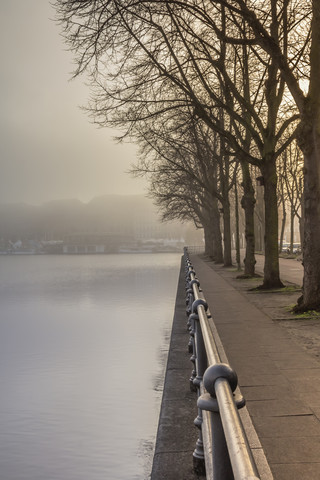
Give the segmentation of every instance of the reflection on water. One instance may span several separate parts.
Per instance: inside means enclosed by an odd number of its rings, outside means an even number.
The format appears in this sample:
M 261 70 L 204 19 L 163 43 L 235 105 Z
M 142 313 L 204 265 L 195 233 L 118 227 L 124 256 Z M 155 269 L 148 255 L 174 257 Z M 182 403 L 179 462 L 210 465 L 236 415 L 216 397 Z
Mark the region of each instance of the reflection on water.
M 0 296 L 1 308 L 0 331 L 0 464 L 1 480 L 136 480 L 147 479 L 150 472 L 160 404 L 164 368 L 169 341 L 180 259 L 178 254 L 136 255 L 72 256 L 0 256 Z

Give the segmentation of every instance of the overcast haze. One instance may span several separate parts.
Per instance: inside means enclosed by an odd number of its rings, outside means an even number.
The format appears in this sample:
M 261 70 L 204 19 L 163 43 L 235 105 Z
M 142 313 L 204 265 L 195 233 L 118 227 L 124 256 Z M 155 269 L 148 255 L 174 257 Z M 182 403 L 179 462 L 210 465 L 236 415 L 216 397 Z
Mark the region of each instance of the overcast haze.
M 130 194 L 145 193 L 145 181 L 131 178 L 126 172 L 135 159 L 136 147 L 132 145 L 117 145 L 112 138 L 117 133 L 109 129 L 100 129 L 91 124 L 87 116 L 79 107 L 88 104 L 89 88 L 84 84 L 85 78 L 69 81 L 73 67 L 71 53 L 67 51 L 60 34 L 60 27 L 56 25 L 52 19 L 55 13 L 48 0 L 0 0 L 1 78 L 0 90 L 1 104 L 0 160 L 1 164 L 0 181 L 0 202 L 24 202 L 36 204 L 60 198 L 77 198 L 85 202 L 96 196 L 112 193 Z

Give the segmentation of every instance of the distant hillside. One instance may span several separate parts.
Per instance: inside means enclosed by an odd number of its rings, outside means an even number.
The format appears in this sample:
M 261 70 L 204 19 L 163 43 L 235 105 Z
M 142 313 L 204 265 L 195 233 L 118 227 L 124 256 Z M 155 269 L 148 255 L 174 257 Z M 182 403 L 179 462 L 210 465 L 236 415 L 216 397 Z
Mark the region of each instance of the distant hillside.
M 151 200 L 141 195 L 107 195 L 94 198 L 89 202 L 84 203 L 76 199 L 63 199 L 44 203 L 40 206 L 34 206 L 26 204 L 0 204 L 0 238 L 4 241 L 9 240 L 13 241 L 30 239 L 47 240 L 53 240 L 62 239 L 67 235 L 75 233 L 108 233 L 133 236 L 137 238 L 178 238 L 185 237 L 187 230 L 190 235 L 193 230 L 189 225 L 183 225 L 179 222 L 161 223 L 155 207 Z

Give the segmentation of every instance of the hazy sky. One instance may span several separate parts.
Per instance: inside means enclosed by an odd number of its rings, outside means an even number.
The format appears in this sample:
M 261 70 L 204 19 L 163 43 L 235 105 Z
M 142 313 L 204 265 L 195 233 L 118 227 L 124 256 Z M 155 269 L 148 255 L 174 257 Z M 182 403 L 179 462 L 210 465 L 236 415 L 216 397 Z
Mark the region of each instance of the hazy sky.
M 60 28 L 53 22 L 54 11 L 47 0 L 0 0 L 0 40 L 1 62 L 0 93 L 1 101 L 0 128 L 0 202 L 26 202 L 35 204 L 59 198 L 77 198 L 83 201 L 89 201 L 92 197 L 109 193 L 143 193 L 145 189 L 145 181 L 132 178 L 125 172 L 135 160 L 136 149 L 134 145 L 118 145 L 112 139 L 115 133 L 109 129 L 100 129 L 91 124 L 87 116 L 79 107 L 87 104 L 90 89 L 84 84 L 85 78 L 69 81 L 73 69 L 71 53 L 67 51 L 60 34 Z

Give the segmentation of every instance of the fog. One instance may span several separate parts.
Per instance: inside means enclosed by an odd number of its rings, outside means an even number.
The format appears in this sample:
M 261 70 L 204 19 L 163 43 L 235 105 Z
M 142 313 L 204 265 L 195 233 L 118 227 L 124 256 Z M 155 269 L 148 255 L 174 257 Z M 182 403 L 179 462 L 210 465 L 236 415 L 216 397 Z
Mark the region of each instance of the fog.
M 60 27 L 52 20 L 55 13 L 48 0 L 14 0 L 8 3 L 3 0 L 0 3 L 0 43 L 2 72 L 0 82 L 1 110 L 0 117 L 1 126 L 0 133 L 0 202 L 23 202 L 36 204 L 61 198 L 76 198 L 84 202 L 90 201 L 93 197 L 106 194 L 140 194 L 145 192 L 146 186 L 144 180 L 131 178 L 126 172 L 135 160 L 136 146 L 127 144 L 118 144 L 112 139 L 117 132 L 107 129 L 100 129 L 93 125 L 80 107 L 86 105 L 90 93 L 84 78 L 70 81 L 73 66 L 71 53 L 67 51 L 60 34 Z

